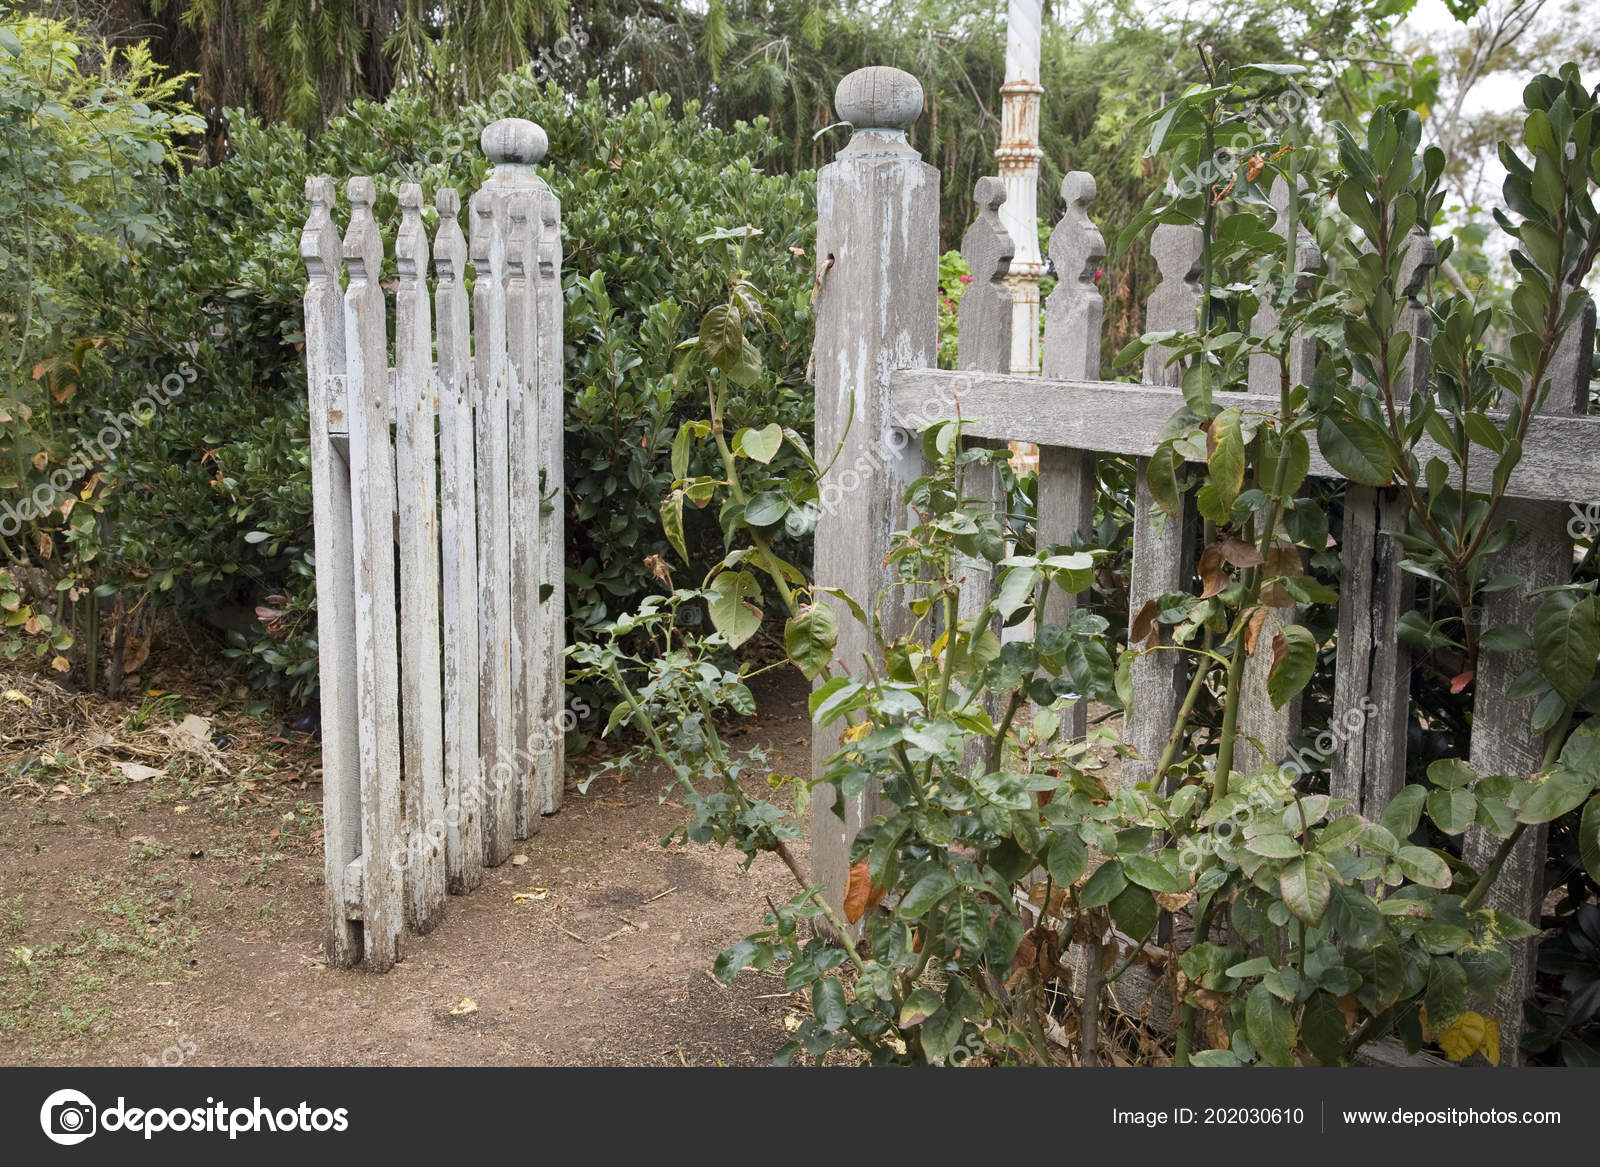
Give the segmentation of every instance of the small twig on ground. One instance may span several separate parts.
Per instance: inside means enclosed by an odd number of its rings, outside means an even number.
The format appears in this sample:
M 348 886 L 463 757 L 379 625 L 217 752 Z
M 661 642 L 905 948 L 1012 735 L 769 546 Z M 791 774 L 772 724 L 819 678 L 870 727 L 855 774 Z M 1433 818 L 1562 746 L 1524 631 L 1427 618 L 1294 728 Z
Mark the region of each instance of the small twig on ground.
M 669 888 L 662 892 L 643 901 L 643 904 L 647 904 L 652 903 L 678 890 L 680 890 L 675 886 Z

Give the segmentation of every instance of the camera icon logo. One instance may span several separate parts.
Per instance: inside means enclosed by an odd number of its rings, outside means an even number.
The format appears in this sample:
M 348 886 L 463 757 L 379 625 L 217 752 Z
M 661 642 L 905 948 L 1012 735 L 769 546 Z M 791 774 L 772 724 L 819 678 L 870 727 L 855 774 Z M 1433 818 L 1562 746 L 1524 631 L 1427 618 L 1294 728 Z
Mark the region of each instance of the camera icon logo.
M 54 1092 L 45 1100 L 40 1113 L 41 1126 L 46 1136 L 58 1145 L 75 1145 L 95 1135 L 97 1127 L 97 1106 L 84 1094 L 76 1090 L 65 1089 Z

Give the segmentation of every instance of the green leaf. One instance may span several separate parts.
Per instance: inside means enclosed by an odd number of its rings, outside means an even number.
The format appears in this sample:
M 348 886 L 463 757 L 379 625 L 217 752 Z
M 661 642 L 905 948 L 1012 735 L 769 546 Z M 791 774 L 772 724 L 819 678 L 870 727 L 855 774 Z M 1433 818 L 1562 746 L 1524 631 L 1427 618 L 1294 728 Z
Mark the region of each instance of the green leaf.
M 1451 885 L 1452 876 L 1447 862 L 1433 851 L 1418 846 L 1403 846 L 1396 853 L 1395 860 L 1406 877 L 1416 883 L 1439 889 L 1446 889 Z
M 932 989 L 924 987 L 916 989 L 904 1002 L 899 1013 L 898 1025 L 903 1029 L 919 1025 L 930 1017 L 943 1006 L 943 1000 L 939 993 Z
M 837 1030 L 847 1021 L 848 1013 L 843 984 L 838 978 L 829 976 L 818 980 L 812 987 L 812 1011 L 824 1029 L 830 1031 Z
M 1517 805 L 1517 818 L 1519 822 L 1530 824 L 1550 822 L 1582 804 L 1595 787 L 1592 777 L 1559 765 L 1540 780 L 1525 795 L 1520 789 L 1514 799 Z
M 1018 609 L 1031 600 L 1039 577 L 1039 567 L 1029 564 L 1009 568 L 1002 576 L 995 600 L 995 607 L 1002 620 L 1008 620 Z
M 1318 443 L 1324 458 L 1341 474 L 1352 481 L 1369 486 L 1386 486 L 1394 474 L 1394 466 L 1387 443 L 1373 424 L 1350 415 L 1339 417 L 1326 413 L 1318 424 Z
M 1466 973 L 1458 962 L 1446 956 L 1437 956 L 1429 964 L 1425 1002 L 1430 1026 L 1437 1032 L 1455 1021 L 1466 1009 L 1468 1004 L 1468 986 Z
M 1073 886 L 1086 867 L 1087 849 L 1081 838 L 1075 831 L 1068 829 L 1055 836 L 1046 854 L 1046 866 L 1052 878 L 1060 887 L 1067 888 Z
M 663 531 L 669 542 L 686 564 L 690 558 L 686 548 L 683 526 L 683 491 L 674 489 L 661 503 L 660 518 Z
M 1078 904 L 1085 909 L 1104 906 L 1121 893 L 1127 885 L 1127 878 L 1120 861 L 1113 860 L 1104 863 L 1091 875 L 1078 894 Z
M 943 870 L 936 870 L 920 878 L 906 894 L 899 906 L 897 914 L 906 919 L 918 919 L 956 887 L 955 875 Z
M 1218 501 L 1225 517 L 1242 488 L 1246 466 L 1246 453 L 1240 427 L 1240 417 L 1237 410 L 1229 409 L 1219 414 L 1214 421 L 1211 434 L 1214 444 L 1208 457 L 1209 482 L 1218 495 Z
M 1434 790 L 1428 794 L 1426 801 L 1427 812 L 1439 829 L 1450 835 L 1462 834 L 1474 821 L 1477 809 L 1477 800 L 1470 791 L 1458 788 Z
M 1192 1066 L 1204 1068 L 1239 1068 L 1244 1065 L 1239 1056 L 1229 1049 L 1208 1049 L 1196 1052 L 1191 1057 L 1190 1061 Z
M 1271 1065 L 1286 1066 L 1293 1064 L 1292 1057 L 1296 1034 L 1293 1014 L 1289 1007 L 1275 996 L 1262 984 L 1257 984 L 1247 996 L 1245 1017 L 1247 1036 L 1263 1060 Z
M 942 1063 L 948 1058 L 963 1028 L 963 1020 L 960 1014 L 946 1006 L 924 1022 L 920 1031 L 921 1044 L 925 1054 L 931 1062 Z
M 1287 624 L 1281 631 L 1285 649 L 1283 655 L 1271 669 L 1267 683 L 1268 693 L 1275 709 L 1281 709 L 1306 686 L 1315 670 L 1317 658 L 1317 642 L 1315 636 L 1301 624 Z
M 1126 935 L 1136 940 L 1142 940 L 1153 932 L 1159 913 L 1159 909 L 1153 894 L 1146 888 L 1129 884 L 1108 904 L 1108 911 L 1115 925 Z
M 1436 786 L 1449 789 L 1466 787 L 1476 780 L 1476 775 L 1472 768 L 1463 760 L 1455 758 L 1441 758 L 1430 764 L 1427 769 L 1428 780 Z
M 1301 1022 L 1301 1037 L 1305 1046 L 1319 1062 L 1325 1065 L 1341 1065 L 1345 1060 L 1345 1045 L 1348 1039 L 1348 1032 L 1344 1014 L 1333 995 L 1318 989 L 1304 1004 Z
M 725 983 L 732 983 L 737 973 L 755 959 L 760 947 L 756 942 L 747 939 L 739 942 L 720 953 L 713 964 L 713 974 Z
M 1600 795 L 1595 795 L 1585 806 L 1580 820 L 1579 837 L 1580 854 L 1585 868 L 1593 880 L 1600 881 Z
M 1541 670 L 1568 705 L 1576 705 L 1583 697 L 1594 675 L 1597 657 L 1600 653 L 1600 604 L 1594 594 L 1580 598 L 1572 591 L 1558 591 L 1547 596 L 1536 615 L 1534 625 L 1534 651 Z
M 1314 926 L 1320 922 L 1327 908 L 1331 892 L 1331 886 L 1327 872 L 1319 855 L 1312 855 L 1292 860 L 1285 865 L 1280 875 L 1279 888 L 1285 904 L 1295 916 L 1308 925 Z
M 750 497 L 745 509 L 744 518 L 749 525 L 755 527 L 769 527 L 781 521 L 789 508 L 788 500 L 782 493 L 775 491 L 761 491 Z
M 1286 834 L 1273 832 L 1261 834 L 1247 840 L 1245 844 L 1246 850 L 1266 858 L 1281 859 L 1297 858 L 1303 853 L 1299 843 Z
M 1186 883 L 1155 857 L 1142 854 L 1132 854 L 1121 859 L 1126 877 L 1133 883 L 1156 892 L 1175 893 L 1184 890 Z
M 839 630 L 837 618 L 830 604 L 819 601 L 803 608 L 785 624 L 785 647 L 790 658 L 808 679 L 814 679 L 826 669 L 831 661 Z
M 736 441 L 735 451 L 763 464 L 769 464 L 781 446 L 783 439 L 782 425 L 774 422 L 760 429 L 746 429 L 741 431 Z
M 1404 787 L 1392 798 L 1380 816 L 1379 824 L 1399 840 L 1405 839 L 1415 831 L 1419 822 L 1427 791 L 1421 785 L 1409 785 Z
M 714 365 L 726 372 L 734 368 L 739 362 L 743 354 L 744 338 L 742 318 L 737 307 L 729 303 L 712 307 L 702 319 L 699 342 L 707 357 Z
M 734 648 L 749 639 L 759 628 L 763 617 L 762 609 L 758 605 L 761 595 L 759 584 L 752 574 L 740 571 L 724 571 L 714 579 L 709 590 L 708 611 L 714 626 Z

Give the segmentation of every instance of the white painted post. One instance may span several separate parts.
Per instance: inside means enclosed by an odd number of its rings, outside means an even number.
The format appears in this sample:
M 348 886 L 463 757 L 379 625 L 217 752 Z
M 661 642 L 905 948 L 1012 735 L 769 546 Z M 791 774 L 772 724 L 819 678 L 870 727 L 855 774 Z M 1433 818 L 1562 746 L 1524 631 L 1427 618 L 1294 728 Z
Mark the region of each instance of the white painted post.
M 422 934 L 432 929 L 443 914 L 445 895 L 445 849 L 440 602 L 440 532 L 438 522 L 436 435 L 436 388 L 433 375 L 433 339 L 426 282 L 429 249 L 421 215 L 422 187 L 408 182 L 398 191 L 402 217 L 395 248 L 398 275 L 395 312 L 395 438 L 399 557 L 404 783 L 407 838 L 406 881 L 408 927 Z
M 852 139 L 817 177 L 819 286 L 815 304 L 816 451 L 824 462 L 840 453 L 822 487 L 822 508 L 815 538 L 816 585 L 839 588 L 867 607 L 890 582 L 883 562 L 891 533 L 904 519 L 903 493 L 920 448 L 918 441 L 892 429 L 889 388 L 892 369 L 936 365 L 939 177 L 908 142 L 906 132 L 923 110 L 923 91 L 914 77 L 900 70 L 876 65 L 847 75 L 835 92 L 835 116 L 853 125 Z M 812 812 L 812 875 L 836 908 L 841 905 L 852 838 L 877 812 L 872 791 L 845 800 L 843 820 L 833 813 L 835 790 L 827 784 L 816 787 Z M 877 654 L 873 638 L 838 604 L 840 628 L 836 657 L 857 676 Z M 813 728 L 813 774 L 819 778 L 839 743 L 839 727 Z M 902 629 L 906 605 L 892 601 L 884 608 L 887 635 Z
M 1010 334 L 1009 372 L 1034 375 L 1040 368 L 1040 312 L 1039 283 L 1044 271 L 1039 243 L 1037 219 L 1038 179 L 1043 152 L 1039 144 L 1041 101 L 1040 66 L 1042 42 L 1042 0 L 1009 0 L 1007 11 L 1006 73 L 1002 91 L 1002 134 L 996 153 L 997 167 L 1007 193 L 1000 220 L 1016 246 L 1007 278 L 1013 305 L 1013 324 Z
M 481 806 L 485 775 L 479 755 L 479 669 L 475 460 L 473 405 L 474 392 L 468 296 L 464 284 L 467 244 L 459 223 L 460 199 L 454 188 L 439 191 L 436 200 L 440 221 L 434 247 L 437 316 L 441 518 L 443 565 L 442 607 L 444 662 L 445 861 L 448 890 L 456 895 L 472 891 L 483 879 L 483 836 Z
M 310 210 L 300 242 L 308 279 L 304 303 L 318 620 L 319 688 L 321 707 L 326 953 L 329 966 L 347 967 L 361 960 L 361 931 L 350 918 L 345 899 L 346 871 L 361 855 L 360 761 L 358 730 L 355 593 L 350 471 L 344 447 L 349 432 L 341 393 L 336 413 L 334 384 L 345 377 L 344 311 L 340 275 L 343 263 L 341 238 L 331 216 L 335 193 L 332 179 L 314 176 L 305 183 Z
M 1100 376 L 1103 301 L 1093 278 L 1107 251 L 1103 237 L 1089 217 L 1088 208 L 1097 193 L 1095 179 L 1085 171 L 1073 171 L 1064 177 L 1060 191 L 1065 208 L 1051 237 L 1050 254 L 1059 280 L 1046 305 L 1043 374 L 1050 379 L 1098 380 Z M 1046 446 L 1040 448 L 1035 542 L 1041 547 L 1070 544 L 1076 536 L 1091 542 L 1097 484 L 1093 451 Z M 1045 604 L 1044 622 L 1065 626 L 1079 599 L 1052 589 Z M 1067 741 L 1081 738 L 1087 730 L 1086 702 L 1079 700 L 1064 709 L 1062 732 Z
M 345 324 L 353 537 L 356 555 L 354 581 L 362 826 L 361 903 L 365 960 L 373 971 L 384 972 L 399 960 L 399 936 L 403 921 L 402 870 L 406 861 L 401 783 L 394 528 L 396 510 L 394 454 L 390 439 L 386 307 L 381 285 L 384 245 L 372 212 L 374 185 L 370 177 L 354 177 L 346 186 L 352 213 L 343 249 L 349 277 L 345 298 Z

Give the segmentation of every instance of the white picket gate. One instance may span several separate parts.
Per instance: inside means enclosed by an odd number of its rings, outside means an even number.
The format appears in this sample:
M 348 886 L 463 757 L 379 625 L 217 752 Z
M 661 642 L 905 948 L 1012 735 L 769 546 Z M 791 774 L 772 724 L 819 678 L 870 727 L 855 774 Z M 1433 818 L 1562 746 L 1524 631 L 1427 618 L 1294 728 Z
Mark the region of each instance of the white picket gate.
M 308 279 L 304 301 L 314 503 L 321 692 L 328 962 L 386 970 L 398 960 L 401 928 L 426 933 L 443 915 L 446 893 L 468 893 L 560 804 L 563 784 L 563 409 L 560 202 L 535 170 L 548 145 L 542 128 L 522 119 L 502 119 L 484 129 L 481 144 L 494 169 L 470 202 L 470 258 L 457 190 L 438 190 L 431 298 L 422 187 L 410 182 L 399 187 L 391 349 L 384 275 L 385 244 L 374 214 L 375 184 L 368 176 L 348 180 L 349 223 L 341 241 L 331 178 L 308 179 L 309 216 L 300 243 Z

